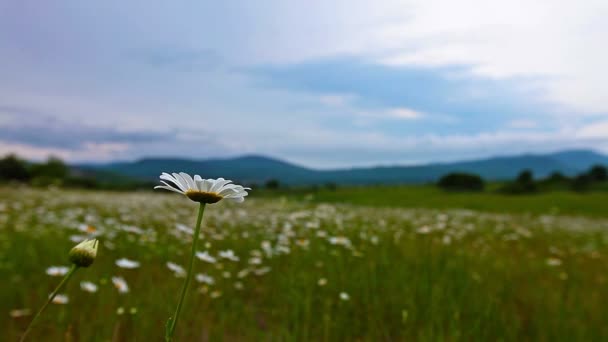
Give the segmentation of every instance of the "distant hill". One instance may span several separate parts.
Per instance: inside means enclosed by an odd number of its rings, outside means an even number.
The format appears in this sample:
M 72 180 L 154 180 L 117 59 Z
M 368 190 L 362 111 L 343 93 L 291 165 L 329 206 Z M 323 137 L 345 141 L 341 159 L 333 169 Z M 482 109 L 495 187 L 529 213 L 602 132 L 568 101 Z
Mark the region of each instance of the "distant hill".
M 341 184 L 380 184 L 421 183 L 435 181 L 444 174 L 455 171 L 475 173 L 489 180 L 513 179 L 522 169 L 531 169 L 537 177 L 545 177 L 556 170 L 570 176 L 585 170 L 595 164 L 608 165 L 608 157 L 590 150 L 573 150 L 547 154 L 528 154 L 449 163 L 438 163 L 415 166 L 393 166 L 327 170 L 317 170 L 300 166 L 276 159 L 260 156 L 247 156 L 225 159 L 194 160 L 170 158 L 147 158 L 132 162 L 123 162 L 100 165 L 80 165 L 79 168 L 91 171 L 110 172 L 144 180 L 156 180 L 162 171 L 170 172 L 181 171 L 210 178 L 224 177 L 248 184 L 256 183 L 260 184 L 271 179 L 277 179 L 286 184 L 301 185 L 332 183 Z

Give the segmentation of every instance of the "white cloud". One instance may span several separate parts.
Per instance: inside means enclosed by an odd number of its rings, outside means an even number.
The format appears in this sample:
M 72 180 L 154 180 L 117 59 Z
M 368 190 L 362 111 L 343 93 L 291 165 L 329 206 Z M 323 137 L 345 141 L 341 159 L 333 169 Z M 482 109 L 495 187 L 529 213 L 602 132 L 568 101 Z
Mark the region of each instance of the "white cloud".
M 507 123 L 507 126 L 511 128 L 520 129 L 527 129 L 534 128 L 538 127 L 538 123 L 534 120 L 528 119 L 516 119 L 518 120 L 513 120 Z
M 355 97 L 354 95 L 344 94 L 327 94 L 319 97 L 319 102 L 327 106 L 336 107 L 341 107 L 351 103 Z
M 408 108 L 400 107 L 402 108 L 396 108 L 388 110 L 387 113 L 389 117 L 400 119 L 411 120 L 419 119 L 425 116 L 424 115 L 424 114 L 418 111 L 413 110 Z
M 577 133 L 577 136 L 584 138 L 595 138 L 604 140 L 608 142 L 608 121 L 601 121 L 597 122 L 583 126 Z

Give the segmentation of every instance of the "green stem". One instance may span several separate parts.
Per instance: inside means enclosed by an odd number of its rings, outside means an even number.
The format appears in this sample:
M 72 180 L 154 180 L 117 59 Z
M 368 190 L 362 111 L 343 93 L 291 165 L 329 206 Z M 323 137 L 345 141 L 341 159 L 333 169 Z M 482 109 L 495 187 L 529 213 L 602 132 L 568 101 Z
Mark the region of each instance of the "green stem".
M 68 272 L 63 279 L 55 289 L 49 297 L 45 304 L 41 308 L 34 317 L 21 337 L 20 342 L 23 342 L 31 330 L 31 329 L 36 321 L 42 313 L 52 301 L 78 268 L 74 263 Z
M 195 254 L 197 249 L 197 245 L 200 233 L 201 224 L 205 207 L 205 203 L 200 203 L 197 221 L 193 238 L 192 246 L 188 269 L 186 279 L 184 283 L 177 308 L 175 314 L 169 321 L 165 338 L 167 342 L 172 341 L 174 333 L 179 316 L 188 287 L 190 281 L 192 277 L 192 272 Z

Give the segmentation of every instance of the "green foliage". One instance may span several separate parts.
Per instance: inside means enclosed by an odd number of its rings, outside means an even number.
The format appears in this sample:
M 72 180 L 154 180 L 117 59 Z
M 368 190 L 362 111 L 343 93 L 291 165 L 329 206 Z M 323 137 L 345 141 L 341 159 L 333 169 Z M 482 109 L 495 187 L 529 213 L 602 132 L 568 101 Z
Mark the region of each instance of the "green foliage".
M 143 181 L 108 171 L 79 168 L 71 168 L 58 158 L 52 157 L 42 163 L 28 163 L 20 159 L 14 155 L 8 155 L 0 160 L 0 182 L 16 181 L 21 182 L 26 182 L 35 187 L 46 187 L 50 186 L 61 187 L 93 189 L 119 190 L 124 191 L 140 189 L 151 189 L 157 182 L 149 180 Z
M 281 185 L 279 180 L 275 179 L 270 179 L 265 183 L 265 187 L 268 189 L 273 190 L 279 189 Z
M 69 174 L 69 169 L 67 165 L 61 160 L 55 157 L 51 157 L 44 163 L 37 164 L 33 164 L 30 168 L 30 172 L 33 178 L 42 177 L 50 179 L 58 180 L 62 180 L 66 178 Z
M 462 173 L 450 173 L 440 178 L 437 184 L 441 188 L 445 190 L 454 191 L 482 191 L 484 188 L 484 182 L 480 176 L 474 174 Z
M 28 171 L 26 163 L 13 154 L 10 154 L 1 159 L 0 160 L 0 181 L 19 181 L 23 182 L 30 179 L 30 174 Z
M 606 167 L 602 165 L 595 165 L 589 170 L 588 174 L 592 181 L 599 182 L 607 181 L 608 179 L 608 171 Z
M 520 172 L 515 181 L 507 184 L 499 190 L 502 192 L 508 194 L 522 194 L 533 193 L 538 190 L 537 185 L 534 180 L 533 172 L 527 169 Z

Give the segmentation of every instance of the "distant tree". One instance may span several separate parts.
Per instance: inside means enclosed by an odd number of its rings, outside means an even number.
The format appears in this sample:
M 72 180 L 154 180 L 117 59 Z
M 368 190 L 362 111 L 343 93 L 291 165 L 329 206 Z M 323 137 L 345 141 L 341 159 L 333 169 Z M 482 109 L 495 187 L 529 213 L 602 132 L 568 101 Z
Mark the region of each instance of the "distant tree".
M 61 160 L 51 156 L 45 163 L 35 164 L 31 166 L 30 171 L 32 178 L 32 185 L 37 186 L 60 185 L 64 184 L 65 180 L 69 175 L 69 167 Z
M 608 180 L 608 171 L 606 167 L 601 165 L 595 165 L 589 170 L 588 175 L 591 181 L 593 181 L 602 182 Z
M 25 181 L 29 180 L 30 176 L 25 162 L 21 160 L 16 156 L 14 154 L 10 154 L 1 159 L 0 160 L 0 180 L 7 181 L 13 180 L 18 181 Z
M 554 171 L 556 172 L 551 173 L 547 179 L 547 181 L 556 183 L 557 182 L 563 182 L 568 180 L 568 177 L 567 177 L 560 172 L 558 171 Z
M 519 174 L 516 180 L 517 183 L 522 184 L 528 184 L 533 182 L 533 174 L 531 170 L 527 169 L 526 170 L 522 170 Z
M 270 179 L 265 183 L 265 187 L 268 189 L 273 189 L 271 190 L 278 189 L 281 185 L 279 181 L 280 180 L 274 179 Z
M 516 178 L 515 181 L 508 184 L 501 188 L 500 191 L 511 194 L 517 194 L 532 193 L 537 191 L 537 186 L 534 180 L 533 174 L 531 170 L 525 169 L 520 172 Z
M 455 172 L 447 174 L 440 178 L 437 184 L 440 187 L 445 190 L 454 191 L 482 191 L 484 187 L 484 181 L 480 176 L 473 174 Z
M 332 182 L 328 182 L 324 184 L 325 189 L 332 191 L 336 191 L 338 187 L 336 183 Z
M 65 179 L 69 174 L 69 169 L 67 165 L 61 160 L 55 157 L 50 157 L 45 163 L 37 164 L 33 165 L 30 170 L 32 177 L 47 177 L 51 179 Z
M 588 173 L 582 173 L 575 177 L 572 183 L 572 190 L 580 192 L 583 192 L 589 190 L 592 180 Z

